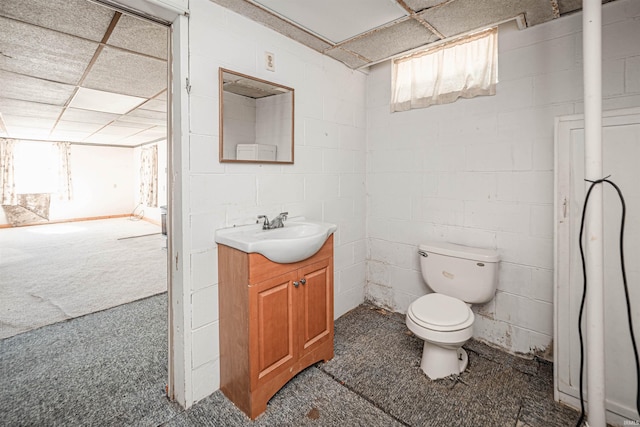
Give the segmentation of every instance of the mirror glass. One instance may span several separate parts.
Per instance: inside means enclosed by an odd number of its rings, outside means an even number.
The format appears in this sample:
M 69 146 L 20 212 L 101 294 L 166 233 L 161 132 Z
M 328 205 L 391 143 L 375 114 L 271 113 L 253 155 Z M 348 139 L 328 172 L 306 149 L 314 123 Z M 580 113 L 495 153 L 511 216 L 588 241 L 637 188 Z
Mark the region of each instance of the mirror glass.
M 293 163 L 294 157 L 294 89 L 274 83 L 225 69 L 219 69 L 220 104 L 220 141 L 219 154 L 221 162 L 282 163 Z

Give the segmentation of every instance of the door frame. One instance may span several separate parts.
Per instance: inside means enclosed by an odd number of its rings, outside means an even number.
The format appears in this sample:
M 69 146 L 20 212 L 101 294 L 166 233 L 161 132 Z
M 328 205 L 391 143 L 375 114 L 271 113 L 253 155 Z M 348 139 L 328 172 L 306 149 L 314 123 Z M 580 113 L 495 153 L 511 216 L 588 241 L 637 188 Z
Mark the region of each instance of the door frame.
M 167 155 L 167 269 L 168 329 L 167 333 L 168 347 L 168 374 L 166 392 L 169 398 L 178 402 L 182 407 L 187 408 L 193 404 L 191 360 L 191 330 L 190 325 L 191 311 L 189 265 L 188 249 L 191 245 L 187 219 L 189 202 L 188 179 L 189 140 L 188 75 L 188 19 L 189 15 L 188 0 L 127 0 L 125 5 L 121 0 L 87 0 L 92 2 L 166 26 L 169 31 L 168 49 L 169 55 L 168 68 Z

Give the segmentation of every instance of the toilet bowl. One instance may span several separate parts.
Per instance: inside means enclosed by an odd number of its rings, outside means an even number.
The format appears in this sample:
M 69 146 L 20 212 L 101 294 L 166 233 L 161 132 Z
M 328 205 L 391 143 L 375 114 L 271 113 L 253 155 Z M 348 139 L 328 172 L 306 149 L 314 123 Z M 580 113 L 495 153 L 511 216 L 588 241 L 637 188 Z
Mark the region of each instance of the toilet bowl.
M 412 303 L 407 311 L 406 322 L 407 326 L 412 333 L 424 341 L 422 358 L 420 366 L 423 372 L 431 379 L 438 379 L 462 372 L 467 368 L 468 357 L 462 346 L 473 336 L 474 313 L 462 300 L 441 294 L 433 293 L 421 297 Z
M 473 335 L 474 314 L 470 307 L 471 303 L 483 303 L 492 299 L 497 285 L 497 267 L 499 260 L 497 252 L 490 249 L 473 248 L 441 242 L 424 244 L 419 247 L 420 262 L 423 279 L 434 292 L 420 297 L 411 303 L 407 309 L 406 320 L 407 327 L 417 337 L 424 341 L 422 358 L 420 366 L 423 372 L 431 379 L 437 379 L 459 374 L 466 369 L 468 362 L 468 355 L 462 347 Z

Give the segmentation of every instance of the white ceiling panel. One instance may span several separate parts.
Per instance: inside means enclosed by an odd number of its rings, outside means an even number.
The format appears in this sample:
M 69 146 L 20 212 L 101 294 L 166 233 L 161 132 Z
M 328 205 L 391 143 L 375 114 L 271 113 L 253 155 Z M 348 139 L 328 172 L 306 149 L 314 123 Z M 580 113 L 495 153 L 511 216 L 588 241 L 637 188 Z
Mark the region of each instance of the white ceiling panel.
M 151 23 L 126 15 L 122 15 L 107 42 L 107 44 L 148 55 L 165 60 L 167 59 L 168 45 L 168 33 L 166 27 Z
M 11 135 L 11 129 L 15 127 L 30 127 L 42 129 L 46 129 L 50 130 L 56 122 L 56 119 L 46 118 L 38 118 L 32 117 L 18 116 L 3 114 L 3 119 L 6 126 Z
M 112 135 L 104 134 L 92 134 L 83 140 L 84 142 L 97 144 L 120 145 L 119 140 L 123 138 L 119 137 L 116 137 Z
M 83 133 L 89 135 L 99 130 L 104 126 L 103 124 L 82 122 L 68 121 L 61 120 L 55 125 L 54 133 L 61 131 L 69 131 Z
M 49 140 L 83 141 L 95 133 L 92 142 L 117 146 L 117 141 L 157 125 L 166 125 L 167 50 L 168 32 L 167 28 L 106 8 L 88 0 L 0 0 L 0 112 L 6 119 L 0 126 L 0 131 L 17 138 L 31 138 Z M 159 97 L 147 103 L 145 108 L 127 121 L 126 114 L 155 96 Z M 117 121 L 125 125 L 101 129 Z M 103 40 L 108 44 L 101 46 L 98 42 Z
M 156 126 L 155 124 L 143 123 L 128 121 L 124 121 L 126 120 L 118 119 L 120 120 L 116 120 L 113 124 L 117 126 L 128 127 L 135 128 L 141 130 L 145 130 L 153 127 Z M 123 116 L 124 119 L 128 116 Z
M 123 114 L 131 110 L 146 100 L 143 98 L 119 94 L 84 88 L 79 88 L 76 94 L 70 103 L 70 107 L 87 110 L 110 113 Z
M 26 139 L 47 140 L 49 136 L 50 129 L 35 128 L 36 127 L 28 126 L 26 127 L 12 127 L 9 133 L 9 137 L 19 139 Z
M 118 137 L 119 139 L 133 135 L 142 131 L 138 128 L 119 126 L 113 124 L 107 126 L 103 128 L 99 131 L 94 134 L 97 135 L 104 135 Z
M 127 122 L 143 124 L 152 125 L 157 125 L 161 126 L 166 124 L 166 118 L 162 119 L 149 118 L 143 117 L 136 117 L 129 114 L 121 117 L 119 120 L 121 122 Z
M 106 125 L 120 117 L 119 114 L 91 111 L 87 110 L 72 108 L 67 108 L 61 118 L 61 119 L 66 121 L 81 122 L 92 123 L 97 124 Z
M 163 139 L 167 136 L 165 127 L 158 126 L 152 129 L 147 130 L 121 140 L 119 143 L 134 146 L 146 143 L 146 142 Z
M 3 53 L 0 57 L 0 69 L 57 82 L 72 84 L 77 84 L 98 47 L 97 43 L 2 17 L 0 17 L 0 44 Z
M 167 109 L 167 101 L 165 100 L 152 99 L 140 106 L 139 109 L 148 110 L 166 113 Z
M 345 43 L 341 46 L 372 61 L 382 60 L 396 53 L 405 51 L 416 48 L 438 39 L 439 38 L 422 25 L 413 19 L 406 19 L 408 20 L 385 27 L 365 38 L 358 38 Z
M 20 21 L 65 33 L 96 41 L 100 41 L 108 27 L 114 14 L 112 10 L 85 0 L 1 0 L 0 5 L 0 16 L 8 17 Z
M 407 12 L 396 3 L 388 0 L 324 0 L 320 3 L 316 0 L 254 0 L 258 3 L 321 36 L 326 39 L 337 43 L 348 39 L 382 25 L 386 24 L 403 17 L 408 16 Z
M 63 110 L 63 106 L 59 106 L 21 100 L 5 98 L 0 97 L 0 113 L 11 114 L 22 116 L 38 117 L 45 118 L 55 118 L 59 117 Z
M 0 82 L 2 82 L 2 89 L 0 92 L 0 96 L 4 98 L 34 102 L 62 107 L 70 98 L 73 94 L 75 87 L 71 85 L 53 82 L 0 70 Z
M 49 136 L 51 140 L 71 142 L 84 142 L 85 139 L 91 135 L 91 132 L 87 132 L 68 130 L 55 129 Z
M 83 85 L 88 88 L 101 90 L 109 92 L 127 94 L 139 97 L 151 98 L 167 88 L 167 65 L 166 61 L 138 55 L 115 48 L 105 47 L 88 74 Z

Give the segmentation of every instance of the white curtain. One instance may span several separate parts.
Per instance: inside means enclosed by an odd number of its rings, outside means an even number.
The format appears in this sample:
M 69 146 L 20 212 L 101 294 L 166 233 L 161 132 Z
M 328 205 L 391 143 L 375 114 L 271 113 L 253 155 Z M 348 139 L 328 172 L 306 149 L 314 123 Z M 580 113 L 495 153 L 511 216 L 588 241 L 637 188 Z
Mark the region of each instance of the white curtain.
M 71 152 L 70 148 L 71 144 L 68 142 L 59 142 L 55 144 L 57 145 L 59 156 L 59 186 L 58 190 L 61 200 L 72 201 L 72 182 L 70 162 Z
M 393 61 L 393 77 L 391 111 L 405 111 L 416 108 L 422 108 L 436 104 L 450 103 L 461 97 L 470 98 L 481 95 L 495 95 L 498 71 L 497 62 L 497 47 L 498 41 L 497 27 L 405 57 Z
M 15 174 L 14 169 L 15 165 L 14 156 L 14 151 L 15 141 L 11 139 L 0 138 L 0 204 L 5 205 L 17 205 L 17 197 L 15 189 Z
M 140 202 L 149 207 L 158 207 L 158 149 L 157 145 L 142 148 L 141 153 L 140 182 Z

